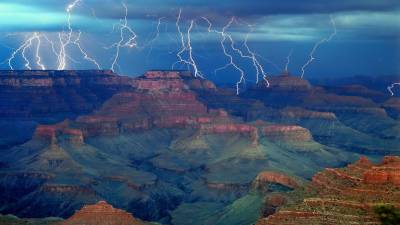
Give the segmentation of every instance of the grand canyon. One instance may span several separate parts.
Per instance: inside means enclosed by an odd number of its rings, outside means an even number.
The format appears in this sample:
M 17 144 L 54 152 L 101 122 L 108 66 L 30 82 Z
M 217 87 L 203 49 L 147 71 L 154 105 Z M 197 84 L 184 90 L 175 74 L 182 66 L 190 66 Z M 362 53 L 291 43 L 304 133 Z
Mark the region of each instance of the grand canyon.
M 75 224 L 119 225 L 130 224 L 204 225 L 325 224 L 381 224 L 379 207 L 385 206 L 395 212 L 400 209 L 400 97 L 388 95 L 385 89 L 376 88 L 363 79 L 349 80 L 329 84 L 303 79 L 287 72 L 271 77 L 269 86 L 264 82 L 252 85 L 238 95 L 233 87 L 222 86 L 184 70 L 154 70 L 137 77 L 122 76 L 108 70 L 9 70 L 2 70 L 0 77 L 0 224 L 70 225 Z

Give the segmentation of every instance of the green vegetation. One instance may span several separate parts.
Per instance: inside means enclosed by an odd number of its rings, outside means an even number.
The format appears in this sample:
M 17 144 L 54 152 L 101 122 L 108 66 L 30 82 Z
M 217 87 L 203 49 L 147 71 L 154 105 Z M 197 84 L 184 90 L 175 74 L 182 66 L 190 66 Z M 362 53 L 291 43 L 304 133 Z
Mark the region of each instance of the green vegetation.
M 400 223 L 400 210 L 391 205 L 379 205 L 375 207 L 375 212 L 377 213 L 379 218 L 382 223 L 382 225 L 399 225 Z

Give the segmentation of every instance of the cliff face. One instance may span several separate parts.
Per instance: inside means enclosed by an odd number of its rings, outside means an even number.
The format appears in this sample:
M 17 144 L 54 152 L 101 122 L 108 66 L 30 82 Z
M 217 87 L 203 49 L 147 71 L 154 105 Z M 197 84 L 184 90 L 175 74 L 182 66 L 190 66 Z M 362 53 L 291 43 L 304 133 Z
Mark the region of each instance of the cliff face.
M 0 118 L 11 118 L 52 120 L 51 118 L 62 120 L 67 116 L 71 117 L 90 112 L 101 105 L 107 99 L 117 92 L 126 89 L 131 89 L 132 85 L 132 79 L 127 77 L 118 76 L 110 71 L 0 71 L 0 87 L 2 91 L 0 93 Z
M 287 125 L 270 125 L 262 128 L 263 135 L 268 139 L 274 141 L 308 141 L 312 140 L 312 136 L 309 130 L 299 126 Z
M 66 120 L 62 122 L 57 124 L 51 125 L 39 125 L 36 129 L 34 134 L 34 138 L 45 142 L 51 144 L 56 144 L 58 138 L 63 138 L 67 139 L 69 143 L 77 147 L 78 147 L 84 143 L 84 138 L 83 133 L 81 130 L 77 129 L 69 128 L 70 121 Z
M 92 205 L 86 205 L 72 216 L 64 221 L 59 223 L 53 225 L 143 225 L 145 224 L 136 219 L 129 213 L 123 210 L 117 209 L 112 206 L 105 201 L 101 201 L 96 204 Z
M 54 125 L 41 125 L 37 127 L 35 136 L 45 138 L 49 143 L 53 143 L 57 137 L 61 136 L 69 138 L 70 142 L 76 145 L 81 145 L 85 138 L 104 135 L 107 136 L 114 136 L 124 133 L 128 133 L 158 128 L 190 128 L 198 130 L 202 134 L 218 134 L 233 133 L 246 135 L 251 139 L 254 145 L 257 145 L 258 139 L 258 132 L 257 128 L 244 123 L 236 122 L 223 110 L 208 109 L 208 107 L 198 100 L 196 93 L 190 90 L 184 79 L 188 80 L 189 78 L 176 71 L 149 71 L 143 76 L 133 80 L 130 84 L 134 87 L 130 92 L 123 91 L 114 95 L 108 100 L 96 111 L 88 115 L 78 117 L 75 121 L 65 122 Z M 196 88 L 215 88 L 206 81 L 191 79 L 190 82 L 198 81 L 202 85 Z
M 311 84 L 306 80 L 296 76 L 291 76 L 288 72 L 284 72 L 283 74 L 279 76 L 275 76 L 271 77 L 270 82 L 270 87 L 275 89 L 279 89 L 285 91 L 291 90 L 294 91 L 307 91 L 311 90 Z
M 293 201 L 285 196 L 300 189 L 299 181 L 284 174 L 270 171 L 284 171 L 297 177 L 308 178 L 325 167 L 332 167 L 350 163 L 358 154 L 349 151 L 365 152 L 371 149 L 376 155 L 388 151 L 397 152 L 399 140 L 395 118 L 398 100 L 393 99 L 377 102 L 373 91 L 359 97 L 365 89 L 355 88 L 339 92 L 319 87 L 312 87 L 307 81 L 287 75 L 271 79 L 271 87 L 260 86 L 236 96 L 235 89 L 218 88 L 210 81 L 198 79 L 183 71 L 150 71 L 137 78 L 120 77 L 108 71 L 16 71 L 3 73 L 0 104 L 4 119 L 45 121 L 30 134 L 28 141 L 1 149 L 0 169 L 0 208 L 2 213 L 10 213 L 25 217 L 59 216 L 68 217 L 83 205 L 92 203 L 105 198 L 116 206 L 127 210 L 139 218 L 150 221 L 167 220 L 178 207 L 184 210 L 184 219 L 194 211 L 207 216 L 211 208 L 220 208 L 222 204 L 226 210 L 216 210 L 217 217 L 209 216 L 206 223 L 213 224 L 221 217 L 233 225 L 239 220 L 228 219 L 246 217 L 249 224 L 255 221 L 266 195 L 265 216 Z M 335 222 L 349 206 L 350 219 L 359 214 L 350 210 L 358 207 L 361 196 L 369 200 L 383 195 L 374 191 L 391 191 L 399 182 L 396 159 L 386 158 L 384 165 L 374 165 L 364 159 L 346 169 L 328 169 L 314 177 L 305 205 L 318 208 L 315 212 L 308 208 L 290 208 L 277 214 L 276 218 L 314 218 L 319 223 L 322 215 Z M 0 136 L 25 132 L 24 127 L 18 128 L 24 132 L 15 132 L 16 126 L 12 120 Z M 331 208 L 338 216 L 325 215 Z M 250 207 L 242 208 L 244 203 Z
M 297 224 L 380 224 L 373 207 L 383 204 L 390 204 L 399 209 L 400 194 L 399 190 L 400 158 L 395 156 L 386 156 L 381 164 L 375 165 L 370 162 L 366 158 L 362 158 L 357 162 L 342 169 L 328 169 L 315 175 L 312 180 L 311 184 L 305 189 L 306 196 L 303 201 L 291 206 L 283 207 L 275 214 L 261 220 L 256 224 L 293 224 L 294 221 Z
M 259 173 L 255 179 L 253 183 L 253 187 L 257 189 L 263 189 L 263 188 L 268 186 L 269 183 L 274 183 L 282 185 L 288 187 L 292 189 L 298 188 L 300 186 L 299 182 L 289 176 L 286 175 L 281 173 L 269 171 L 264 171 L 260 173 Z
M 100 109 L 89 115 L 80 117 L 76 120 L 75 127 L 79 127 L 83 132 L 85 136 L 112 135 L 156 128 L 173 128 L 198 127 L 202 124 L 212 122 L 221 115 L 208 110 L 206 106 L 197 100 L 196 94 L 188 89 L 180 76 L 179 72 L 150 71 L 143 76 L 134 80 L 133 84 L 134 90 L 129 92 L 123 92 L 116 94 L 103 105 Z

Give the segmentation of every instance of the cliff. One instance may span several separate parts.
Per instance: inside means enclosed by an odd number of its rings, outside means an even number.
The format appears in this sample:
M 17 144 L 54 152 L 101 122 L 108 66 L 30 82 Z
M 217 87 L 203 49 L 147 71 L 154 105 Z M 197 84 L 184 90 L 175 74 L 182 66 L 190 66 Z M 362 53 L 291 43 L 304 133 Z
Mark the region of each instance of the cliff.
M 72 117 L 93 111 L 114 94 L 122 90 L 130 90 L 134 84 L 132 78 L 120 76 L 109 71 L 98 71 L 94 70 L 82 71 L 52 71 L 0 71 L 0 87 L 2 91 L 0 93 L 0 117 L 3 118 L 45 120 L 63 120 L 68 117 Z
M 262 128 L 262 132 L 265 137 L 270 140 L 275 141 L 310 141 L 312 140 L 312 136 L 309 130 L 300 126 L 292 125 L 270 125 Z
M 399 181 L 400 171 L 400 157 L 394 156 L 386 156 L 380 164 L 376 165 L 372 164 L 369 160 L 363 157 L 359 161 L 344 168 L 334 169 L 330 168 L 315 175 L 310 183 L 305 190 L 305 196 L 304 200 L 293 205 L 284 206 L 275 214 L 263 219 L 259 220 L 258 225 L 272 224 L 276 225 L 281 224 L 350 224 L 380 224 L 377 215 L 374 211 L 375 207 L 384 204 L 392 205 L 397 208 L 400 208 L 400 193 L 399 189 L 400 185 Z
M 264 90 L 271 89 L 271 91 L 292 91 L 305 92 L 310 91 L 312 87 L 310 83 L 308 81 L 297 76 L 293 76 L 288 73 L 289 72 L 285 72 L 278 76 L 273 76 L 268 79 L 270 85 L 268 88 L 265 81 L 261 81 L 257 88 L 266 89 Z
M 199 130 L 201 134 L 214 134 L 233 133 L 244 134 L 250 137 L 254 145 L 257 145 L 258 139 L 258 129 L 247 124 L 233 121 L 226 111 L 218 109 L 210 109 L 203 103 L 199 101 L 196 93 L 190 89 L 185 82 L 194 82 L 198 81 L 207 88 L 215 88 L 207 81 L 189 78 L 183 72 L 177 71 L 149 71 L 142 76 L 133 80 L 130 84 L 132 85 L 133 89 L 129 91 L 123 91 L 115 94 L 108 100 L 97 110 L 90 114 L 78 117 L 76 120 L 52 125 L 42 125 L 38 126 L 35 133 L 35 137 L 47 140 L 50 144 L 56 142 L 57 137 L 61 136 L 68 139 L 71 143 L 77 146 L 81 145 L 86 137 L 101 136 L 115 136 L 122 133 L 128 133 L 135 132 L 157 128 L 189 128 Z
M 253 188 L 257 189 L 261 189 L 267 188 L 269 183 L 273 183 L 282 185 L 292 189 L 298 188 L 300 185 L 298 181 L 297 181 L 293 178 L 287 175 L 281 173 L 269 171 L 264 171 L 259 173 L 253 182 Z
M 86 205 L 72 216 L 64 221 L 59 223 L 53 225 L 143 225 L 145 224 L 136 219 L 129 213 L 123 210 L 115 208 L 106 202 L 105 201 L 101 201 L 96 204 L 92 205 Z

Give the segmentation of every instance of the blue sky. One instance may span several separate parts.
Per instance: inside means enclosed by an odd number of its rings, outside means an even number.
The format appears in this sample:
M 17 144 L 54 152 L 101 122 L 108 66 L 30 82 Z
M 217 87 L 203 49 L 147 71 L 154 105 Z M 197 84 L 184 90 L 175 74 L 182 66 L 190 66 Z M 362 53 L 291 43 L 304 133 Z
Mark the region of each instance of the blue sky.
M 218 1 L 202 0 L 153 0 L 118 1 L 112 0 L 80 0 L 70 13 L 74 39 L 81 32 L 80 45 L 90 57 L 97 61 L 101 68 L 110 69 L 117 51 L 112 44 L 120 40 L 121 21 L 126 13 L 122 3 L 128 7 L 128 24 L 137 35 L 137 45 L 133 48 L 121 48 L 115 71 L 119 73 L 132 76 L 139 75 L 149 69 L 170 69 L 177 59 L 176 54 L 182 48 L 175 24 L 180 8 L 183 12 L 180 24 L 185 40 L 190 21 L 194 20 L 194 26 L 191 32 L 191 40 L 193 55 L 199 69 L 206 76 L 212 79 L 236 79 L 239 75 L 237 71 L 230 67 L 215 74 L 213 70 L 226 64 L 228 60 L 222 51 L 220 44 L 221 35 L 207 32 L 208 25 L 202 17 L 208 18 L 213 24 L 213 29 L 220 31 L 233 16 L 236 20 L 227 31 L 233 38 L 237 48 L 244 49 L 243 42 L 247 34 L 249 48 L 254 51 L 268 74 L 274 75 L 279 74 L 284 67 L 288 53 L 293 51 L 289 70 L 294 74 L 299 74 L 301 66 L 308 60 L 308 55 L 316 42 L 329 36 L 333 30 L 330 17 L 336 22 L 337 35 L 328 43 L 323 43 L 315 53 L 315 59 L 305 72 L 307 77 L 366 75 L 386 75 L 399 74 L 400 46 L 400 4 L 395 0 L 313 0 L 245 0 L 222 0 Z M 42 63 L 49 69 L 56 69 L 59 63 L 44 35 L 54 43 L 56 52 L 59 52 L 59 34 L 68 35 L 66 7 L 74 0 L 1 0 L 0 6 L 0 69 L 9 69 L 7 60 L 16 49 L 36 31 L 41 38 L 40 54 Z M 76 46 L 71 45 L 66 47 L 66 69 L 91 69 L 96 68 L 95 64 L 85 58 Z M 249 80 L 254 80 L 254 69 L 251 61 L 240 57 L 232 52 L 235 62 L 244 69 Z M 35 39 L 25 53 L 33 69 L 40 67 L 35 64 L 36 43 Z M 24 69 L 26 63 L 21 54 L 17 54 L 11 63 L 15 69 Z M 124 41 L 130 38 L 129 33 L 124 32 Z M 185 68 L 184 64 L 176 64 L 176 68 Z M 160 20 L 159 32 L 157 36 L 157 25 Z M 188 53 L 184 52 L 183 56 L 188 58 Z

